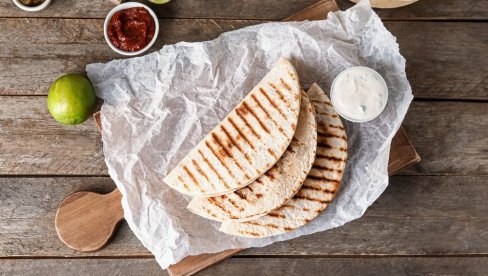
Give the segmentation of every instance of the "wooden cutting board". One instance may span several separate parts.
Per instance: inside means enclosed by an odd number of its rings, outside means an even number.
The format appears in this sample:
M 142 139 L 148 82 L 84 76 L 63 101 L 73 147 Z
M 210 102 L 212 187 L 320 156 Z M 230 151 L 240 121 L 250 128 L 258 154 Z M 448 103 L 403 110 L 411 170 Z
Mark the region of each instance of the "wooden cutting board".
M 56 230 L 61 240 L 69 247 L 82 252 L 92 252 L 100 249 L 107 244 L 114 232 L 119 222 L 123 220 L 123 212 L 121 204 L 121 194 L 117 188 L 112 192 L 105 195 L 84 191 L 71 194 L 59 206 L 55 221 Z M 421 160 L 411 143 L 403 128 L 399 129 L 392 142 L 388 169 L 389 175 L 393 174 L 408 166 Z M 227 258 L 242 250 L 236 249 L 213 254 L 203 254 L 196 256 L 189 256 L 176 264 L 167 269 L 170 275 L 191 275 Z M 340 10 L 334 0 L 323 0 L 294 15 L 288 17 L 283 21 L 296 21 L 325 19 L 327 12 Z M 101 132 L 100 113 L 93 115 Z

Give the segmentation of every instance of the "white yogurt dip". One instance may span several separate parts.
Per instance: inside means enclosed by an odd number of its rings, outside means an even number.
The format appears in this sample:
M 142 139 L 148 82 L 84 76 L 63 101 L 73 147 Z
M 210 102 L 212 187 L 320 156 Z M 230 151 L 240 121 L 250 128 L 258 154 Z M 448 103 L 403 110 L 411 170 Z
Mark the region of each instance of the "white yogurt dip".
M 335 79 L 332 85 L 331 92 L 331 100 L 334 107 L 339 114 L 346 119 L 355 122 L 364 122 L 369 121 L 377 117 L 384 109 L 386 105 L 388 97 L 388 90 L 385 82 L 381 75 L 372 69 L 358 66 L 349 68 L 340 73 Z

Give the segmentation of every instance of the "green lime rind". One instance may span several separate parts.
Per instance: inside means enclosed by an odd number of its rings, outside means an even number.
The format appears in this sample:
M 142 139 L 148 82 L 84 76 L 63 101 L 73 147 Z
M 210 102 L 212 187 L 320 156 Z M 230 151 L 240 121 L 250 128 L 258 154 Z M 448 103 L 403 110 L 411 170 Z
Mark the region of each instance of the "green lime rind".
M 65 125 L 74 125 L 82 123 L 91 115 L 96 103 L 96 97 L 94 89 L 90 81 L 84 76 L 77 74 L 69 74 L 59 78 L 51 85 L 47 99 L 48 110 L 54 119 L 58 122 Z

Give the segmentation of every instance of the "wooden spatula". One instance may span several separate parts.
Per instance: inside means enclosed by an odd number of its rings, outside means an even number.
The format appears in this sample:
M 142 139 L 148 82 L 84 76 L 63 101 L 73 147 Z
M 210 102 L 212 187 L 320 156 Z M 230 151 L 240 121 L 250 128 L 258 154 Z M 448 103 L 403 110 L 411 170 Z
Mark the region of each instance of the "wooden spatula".
M 66 245 L 75 250 L 83 252 L 91 252 L 96 251 L 105 246 L 115 231 L 117 224 L 124 219 L 124 215 L 121 203 L 122 194 L 116 189 L 110 193 L 103 195 L 93 192 L 85 191 L 75 192 L 64 199 L 58 208 L 55 219 L 55 226 L 59 237 Z

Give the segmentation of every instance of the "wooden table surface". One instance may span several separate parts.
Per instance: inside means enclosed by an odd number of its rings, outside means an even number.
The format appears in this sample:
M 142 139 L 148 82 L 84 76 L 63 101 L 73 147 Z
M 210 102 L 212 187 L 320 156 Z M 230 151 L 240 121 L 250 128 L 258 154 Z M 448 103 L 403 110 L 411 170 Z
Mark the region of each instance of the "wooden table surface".
M 234 275 L 329 274 L 349 275 L 368 274 L 449 274 L 488 275 L 488 0 L 421 0 L 415 4 L 400 9 L 378 11 L 387 28 L 397 37 L 401 52 L 407 60 L 407 72 L 415 97 L 405 120 L 406 129 L 423 160 L 390 179 L 391 185 L 363 217 L 340 228 L 279 243 L 263 248 L 245 250 L 236 256 L 201 273 L 205 275 L 230 274 Z M 80 190 L 111 191 L 116 186 L 108 176 L 102 153 L 100 135 L 92 119 L 79 126 L 67 127 L 57 124 L 47 112 L 46 97 L 50 83 L 61 75 L 70 72 L 83 72 L 86 64 L 120 58 L 104 41 L 102 27 L 104 18 L 113 5 L 103 0 L 55 0 L 44 12 L 28 13 L 17 9 L 10 0 L 0 0 L 0 275 L 158 275 L 165 274 L 124 222 L 111 244 L 101 251 L 90 253 L 78 253 L 68 248 L 57 238 L 54 226 L 54 214 L 59 203 L 69 193 Z M 161 20 L 161 32 L 154 50 L 172 42 L 211 40 L 223 32 L 272 20 L 280 20 L 312 4 L 318 0 L 205 0 L 174 0 L 169 4 L 155 8 Z M 342 9 L 352 6 L 345 0 L 338 0 Z

